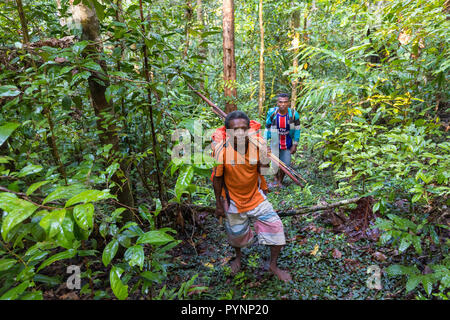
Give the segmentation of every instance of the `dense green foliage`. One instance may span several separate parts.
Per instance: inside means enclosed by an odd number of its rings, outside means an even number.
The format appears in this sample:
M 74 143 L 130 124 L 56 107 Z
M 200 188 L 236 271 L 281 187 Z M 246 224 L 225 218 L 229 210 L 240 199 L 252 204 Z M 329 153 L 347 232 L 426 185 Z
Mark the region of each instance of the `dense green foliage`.
M 390 298 L 363 288 L 356 297 L 332 288 L 364 276 L 365 269 L 348 278 L 338 276 L 335 285 L 315 285 L 313 280 L 282 287 L 260 287 L 264 295 L 244 286 L 253 276 L 243 272 L 232 278 L 232 288 L 219 283 L 230 275 L 226 267 L 213 268 L 200 277 L 195 271 L 170 288 L 167 281 L 179 272 L 169 253 L 180 244 L 190 220 L 184 220 L 180 204 L 212 205 L 215 199 L 209 179 L 211 164 L 206 155 L 194 164 L 172 161 L 173 131 L 186 128 L 198 147 L 208 147 L 202 132 L 222 125 L 218 118 L 186 87 L 186 82 L 202 90 L 215 104 L 223 105 L 221 1 L 203 0 L 203 22 L 196 19 L 196 1 L 166 0 L 143 1 L 144 22 L 140 21 L 140 1 L 82 0 L 85 4 L 92 4 L 100 22 L 102 52 L 97 55 L 89 51 L 90 42 L 82 39 L 81 26 L 73 21 L 69 0 L 22 0 L 31 44 L 23 43 L 23 28 L 15 1 L 0 2 L 0 225 L 0 299 L 44 299 L 45 290 L 65 283 L 67 265 L 83 265 L 81 294 L 95 299 L 144 297 L 156 299 L 211 298 L 281 298 L 273 290 L 292 292 L 286 298 Z M 291 185 L 287 196 L 270 194 L 271 200 L 278 209 L 315 204 L 320 201 L 370 194 L 376 200 L 372 210 L 379 215 L 374 225 L 381 233 L 377 246 L 397 250 L 402 259 L 383 262 L 388 287 L 394 291 L 394 283 L 415 297 L 447 299 L 450 284 L 448 222 L 450 164 L 448 140 L 449 6 L 444 0 L 434 1 L 314 1 L 264 0 L 266 109 L 274 105 L 277 93 L 291 91 L 291 81 L 298 78 L 301 90 L 296 102 L 302 124 L 301 144 L 294 165 L 309 180 L 304 189 Z M 258 96 L 258 1 L 235 1 L 235 23 L 238 107 L 257 120 Z M 295 274 L 304 279 L 317 266 L 322 279 L 340 271 L 338 262 L 328 263 L 309 253 L 323 238 L 330 238 L 325 247 L 346 250 L 342 237 L 319 232 L 306 241 L 302 253 L 293 242 L 284 249 L 282 259 L 296 257 Z M 112 109 L 96 112 L 89 83 L 94 75 L 101 75 L 95 80 L 106 87 L 105 97 Z M 298 47 L 291 47 L 291 20 L 294 12 L 299 12 L 301 41 Z M 284 221 L 290 238 L 297 236 L 295 230 L 312 221 L 305 218 L 296 222 L 293 218 Z M 121 204 L 117 194 L 128 183 L 132 189 L 133 201 Z M 251 275 L 261 254 L 258 248 L 249 250 Z M 300 68 L 295 71 L 291 63 L 297 56 Z M 147 50 L 148 66 L 146 71 L 143 50 Z

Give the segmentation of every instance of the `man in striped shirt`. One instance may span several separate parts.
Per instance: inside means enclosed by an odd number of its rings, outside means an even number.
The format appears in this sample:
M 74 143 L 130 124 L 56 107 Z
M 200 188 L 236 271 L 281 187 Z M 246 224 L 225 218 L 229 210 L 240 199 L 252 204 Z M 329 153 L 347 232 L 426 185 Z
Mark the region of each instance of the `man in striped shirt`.
M 291 163 L 291 155 L 296 152 L 300 136 L 300 121 L 298 112 L 289 108 L 290 104 L 289 94 L 282 93 L 277 96 L 277 107 L 268 110 L 266 122 L 266 138 L 267 140 L 271 139 L 270 148 L 274 154 L 278 156 L 281 161 L 288 165 Z M 281 170 L 276 170 L 275 181 L 281 188 L 285 173 Z M 277 169 L 275 163 L 273 169 Z

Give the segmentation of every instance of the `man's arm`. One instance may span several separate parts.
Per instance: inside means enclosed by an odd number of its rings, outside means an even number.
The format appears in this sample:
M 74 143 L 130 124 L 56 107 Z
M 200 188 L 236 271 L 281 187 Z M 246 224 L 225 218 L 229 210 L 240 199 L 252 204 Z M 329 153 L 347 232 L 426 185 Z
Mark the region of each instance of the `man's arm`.
M 271 139 L 271 123 L 272 125 L 270 118 L 271 112 L 270 114 L 270 109 L 269 109 L 266 116 L 266 123 L 265 138 L 267 141 Z
M 297 151 L 297 146 L 299 142 L 301 129 L 300 126 L 300 122 L 299 115 L 297 111 L 295 111 L 294 118 L 294 139 L 292 147 L 290 149 L 290 153 L 293 154 Z
M 223 175 L 218 177 L 216 176 L 213 177 L 213 184 L 214 192 L 216 200 L 216 210 L 215 215 L 218 217 L 225 217 L 224 208 L 222 198 L 222 192 L 224 181 Z

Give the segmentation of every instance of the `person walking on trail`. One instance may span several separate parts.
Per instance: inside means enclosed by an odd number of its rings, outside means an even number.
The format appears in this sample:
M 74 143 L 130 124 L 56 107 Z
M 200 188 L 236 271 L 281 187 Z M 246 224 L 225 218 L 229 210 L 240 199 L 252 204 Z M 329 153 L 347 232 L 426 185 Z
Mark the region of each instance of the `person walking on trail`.
M 277 96 L 277 107 L 271 108 L 268 110 L 266 120 L 266 138 L 268 142 L 270 139 L 270 150 L 284 163 L 289 166 L 291 162 L 291 155 L 297 151 L 297 147 L 300 137 L 300 120 L 298 112 L 293 109 L 289 108 L 290 104 L 289 94 L 282 93 Z M 273 163 L 273 168 L 276 172 L 274 179 L 276 184 L 269 184 L 269 188 L 277 185 L 281 188 L 285 173 L 279 169 L 275 163 Z
M 231 263 L 231 268 L 234 275 L 241 269 L 242 248 L 250 246 L 254 241 L 253 230 L 249 227 L 252 220 L 260 244 L 269 246 L 271 251 L 269 270 L 281 280 L 290 281 L 291 277 L 288 272 L 279 268 L 277 264 L 277 260 L 282 247 L 286 244 L 283 226 L 281 220 L 266 197 L 267 190 L 261 190 L 261 167 L 268 167 L 267 150 L 260 150 L 254 145 L 250 143 L 248 135 L 250 126 L 250 121 L 247 115 L 241 111 L 235 111 L 228 114 L 225 120 L 228 138 L 224 143 L 215 146 L 213 154 L 218 164 L 213 170 L 213 184 L 216 201 L 216 217 L 225 217 L 225 225 L 228 241 L 235 251 L 236 257 Z

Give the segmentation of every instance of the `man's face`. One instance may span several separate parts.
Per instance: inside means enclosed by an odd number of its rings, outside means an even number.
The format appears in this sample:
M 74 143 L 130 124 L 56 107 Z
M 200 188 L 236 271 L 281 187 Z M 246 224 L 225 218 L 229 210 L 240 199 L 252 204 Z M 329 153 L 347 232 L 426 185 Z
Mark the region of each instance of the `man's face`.
M 277 106 L 278 104 L 279 110 L 282 114 L 283 113 L 287 112 L 288 108 L 289 108 L 290 104 L 289 98 L 285 97 L 279 97 L 277 101 Z
M 231 130 L 235 145 L 236 146 L 243 143 L 248 141 L 248 129 L 249 129 L 247 121 L 244 119 L 234 119 L 229 121 L 229 130 Z

